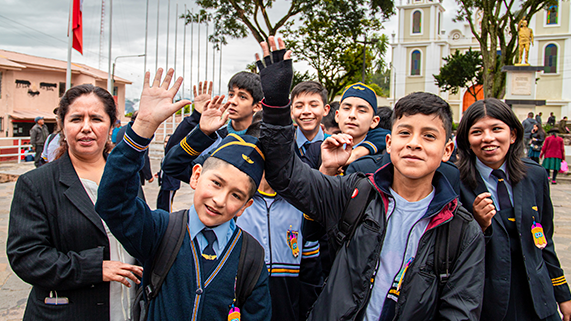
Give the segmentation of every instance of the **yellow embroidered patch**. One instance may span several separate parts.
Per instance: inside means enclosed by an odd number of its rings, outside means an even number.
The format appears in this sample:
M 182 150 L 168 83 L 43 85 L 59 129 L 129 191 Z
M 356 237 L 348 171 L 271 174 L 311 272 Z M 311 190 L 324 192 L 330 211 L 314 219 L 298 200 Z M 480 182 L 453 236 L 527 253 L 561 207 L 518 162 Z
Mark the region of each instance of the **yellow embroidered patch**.
M 252 160 L 247 156 L 243 154 L 242 155 L 243 159 L 250 164 L 252 164 L 255 162 Z
M 537 206 L 533 206 L 532 209 L 536 211 L 538 211 L 538 207 Z
M 353 86 L 354 89 L 363 90 L 365 90 L 365 88 L 358 86 Z

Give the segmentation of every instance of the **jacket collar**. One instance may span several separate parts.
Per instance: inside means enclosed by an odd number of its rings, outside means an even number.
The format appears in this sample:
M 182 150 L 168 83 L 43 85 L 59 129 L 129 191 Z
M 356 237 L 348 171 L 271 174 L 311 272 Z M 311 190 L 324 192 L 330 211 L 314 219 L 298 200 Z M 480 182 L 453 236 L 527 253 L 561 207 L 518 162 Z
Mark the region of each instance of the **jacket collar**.
M 64 192 L 64 194 L 72 204 L 96 226 L 102 233 L 106 234 L 106 232 L 100 217 L 95 210 L 93 203 L 87 194 L 84 187 L 79 178 L 74 168 L 68 153 L 66 151 L 58 163 L 59 181 L 63 185 L 69 187 Z
M 435 195 L 428 208 L 424 218 L 433 216 L 427 228 L 429 229 L 443 223 L 452 217 L 455 210 L 458 204 L 457 200 L 458 196 L 446 178 L 438 171 L 436 171 L 433 178 L 432 183 L 435 189 Z M 394 168 L 391 161 L 377 170 L 370 178 L 371 181 L 375 187 L 383 196 L 383 200 L 391 196 L 389 188 L 392 184 L 394 173 Z

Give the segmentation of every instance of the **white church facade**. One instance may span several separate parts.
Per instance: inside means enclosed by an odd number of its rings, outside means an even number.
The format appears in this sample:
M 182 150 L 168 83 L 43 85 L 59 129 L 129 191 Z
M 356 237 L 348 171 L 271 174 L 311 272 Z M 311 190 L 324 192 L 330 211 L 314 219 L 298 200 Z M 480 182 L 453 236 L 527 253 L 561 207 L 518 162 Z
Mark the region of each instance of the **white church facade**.
M 479 50 L 479 44 L 473 36 L 468 22 L 456 22 L 451 30 L 445 30 L 443 20 L 445 9 L 439 1 L 425 0 L 402 0 L 397 7 L 399 19 L 398 33 L 392 35 L 391 42 L 392 57 L 391 97 L 393 102 L 410 93 L 417 91 L 425 91 L 439 95 L 450 103 L 454 114 L 454 121 L 459 121 L 463 112 L 474 100 L 464 87 L 456 96 L 442 91 L 436 86 L 433 75 L 439 73 L 439 69 L 444 63 L 443 58 L 458 50 L 464 52 L 471 48 L 475 51 Z M 571 116 L 571 6 L 569 1 L 559 1 L 558 4 L 535 14 L 529 22 L 529 27 L 533 30 L 534 40 L 530 50 L 529 63 L 533 66 L 545 66 L 542 71 L 536 74 L 535 100 L 546 100 L 545 105 L 538 106 L 530 105 L 513 106 L 514 111 L 522 120 L 529 111 L 543 113 L 544 122 L 552 111 L 558 120 L 565 116 Z

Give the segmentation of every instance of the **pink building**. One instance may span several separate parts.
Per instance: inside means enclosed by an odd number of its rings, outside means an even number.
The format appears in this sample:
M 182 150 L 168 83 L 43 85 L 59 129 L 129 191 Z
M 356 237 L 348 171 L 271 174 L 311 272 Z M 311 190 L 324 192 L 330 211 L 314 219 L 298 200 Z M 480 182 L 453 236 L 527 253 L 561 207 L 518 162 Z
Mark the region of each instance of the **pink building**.
M 67 62 L 58 60 L 33 56 L 4 50 L 0 50 L 0 137 L 6 137 L 29 136 L 29 131 L 34 124 L 34 117 L 43 116 L 51 132 L 55 124 L 55 116 L 53 112 L 65 90 Z M 81 64 L 72 63 L 72 86 L 88 83 L 107 89 L 107 72 Z M 133 83 L 129 81 L 115 76 L 114 96 L 117 103 L 118 115 L 124 115 L 125 105 L 125 85 Z

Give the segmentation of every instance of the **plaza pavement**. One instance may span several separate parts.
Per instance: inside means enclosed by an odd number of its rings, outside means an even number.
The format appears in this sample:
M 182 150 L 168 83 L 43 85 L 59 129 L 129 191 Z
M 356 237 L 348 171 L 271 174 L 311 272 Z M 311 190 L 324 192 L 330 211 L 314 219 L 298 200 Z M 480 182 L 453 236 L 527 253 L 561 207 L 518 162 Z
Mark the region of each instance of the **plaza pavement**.
M 31 286 L 19 279 L 10 268 L 6 254 L 6 243 L 10 206 L 12 199 L 15 182 L 0 183 L 0 321 L 22 320 L 23 314 L 26 302 Z M 554 205 L 555 220 L 555 230 L 554 239 L 557 252 L 564 270 L 571 274 L 571 184 L 552 185 L 551 194 Z M 174 210 L 187 208 L 192 204 L 193 190 L 186 184 L 182 184 L 181 189 L 177 192 L 173 206 Z M 0 164 L 0 176 L 16 176 L 33 169 L 33 164 L 28 163 L 20 164 Z M 156 208 L 156 198 L 159 188 L 156 180 L 152 183 L 147 183 L 144 187 L 145 194 L 151 208 Z M 160 168 L 158 160 L 152 160 L 152 168 L 154 172 Z

